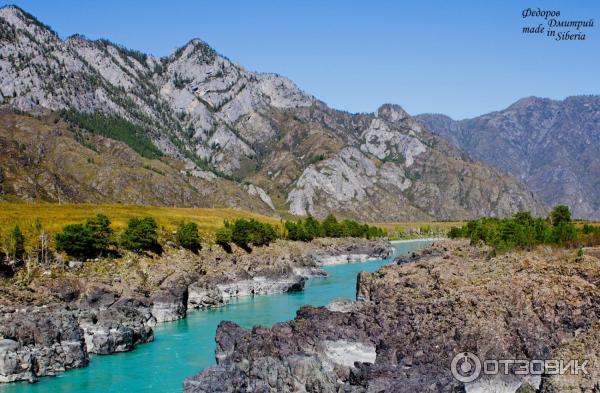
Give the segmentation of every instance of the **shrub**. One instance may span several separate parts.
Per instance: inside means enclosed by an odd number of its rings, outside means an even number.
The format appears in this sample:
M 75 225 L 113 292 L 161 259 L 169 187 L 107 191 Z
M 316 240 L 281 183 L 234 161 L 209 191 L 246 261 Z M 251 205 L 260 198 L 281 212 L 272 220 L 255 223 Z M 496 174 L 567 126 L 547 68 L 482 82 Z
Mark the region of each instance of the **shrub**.
M 268 245 L 272 242 L 277 239 L 278 235 L 276 229 L 271 225 L 266 223 L 262 223 L 255 220 L 251 220 L 253 231 L 251 237 L 251 241 L 253 245 L 257 246 Z
M 565 246 L 571 246 L 575 241 L 577 237 L 577 231 L 575 227 L 572 223 L 568 222 L 561 221 L 558 225 L 554 226 L 553 230 L 554 242 L 560 245 Z
M 323 236 L 323 232 L 321 224 L 317 220 L 310 216 L 304 220 L 303 225 L 305 236 L 309 241 L 315 238 Z
M 466 237 L 466 232 L 464 229 L 464 227 L 452 227 L 449 231 L 447 236 L 450 238 L 457 238 Z
M 582 229 L 582 233 L 578 237 L 578 241 L 581 246 L 595 246 L 600 244 L 600 227 L 588 224 L 585 224 Z
M 195 253 L 201 248 L 201 240 L 198 231 L 198 227 L 195 223 L 191 222 L 183 222 L 178 225 L 176 234 L 175 238 L 176 242 L 179 246 L 189 250 Z
M 235 220 L 231 228 L 231 238 L 233 243 L 244 249 L 248 249 L 251 242 L 251 226 L 249 221 L 244 219 Z
M 113 231 L 110 227 L 110 221 L 106 215 L 98 214 L 96 217 L 89 219 L 83 224 L 71 224 L 64 227 L 62 232 L 56 234 L 55 238 L 56 248 L 59 251 L 64 251 L 69 255 L 78 258 L 93 258 L 98 256 L 107 251 L 113 242 Z
M 305 236 L 302 225 L 298 223 L 290 221 L 286 221 L 284 225 L 284 227 L 287 233 L 287 237 L 288 239 L 298 241 L 298 240 L 303 241 L 305 240 Z
M 232 226 L 232 242 L 244 249 L 249 249 L 250 245 L 258 246 L 267 245 L 271 242 L 276 239 L 277 235 L 275 229 L 270 224 L 262 223 L 254 219 L 249 220 L 243 219 L 237 219 Z
M 157 232 L 158 226 L 154 218 L 150 217 L 146 217 L 142 218 L 133 218 L 129 220 L 127 226 L 121 235 L 120 240 L 121 246 L 126 249 L 138 252 L 148 250 L 158 251 L 160 247 L 158 243 L 158 234 Z

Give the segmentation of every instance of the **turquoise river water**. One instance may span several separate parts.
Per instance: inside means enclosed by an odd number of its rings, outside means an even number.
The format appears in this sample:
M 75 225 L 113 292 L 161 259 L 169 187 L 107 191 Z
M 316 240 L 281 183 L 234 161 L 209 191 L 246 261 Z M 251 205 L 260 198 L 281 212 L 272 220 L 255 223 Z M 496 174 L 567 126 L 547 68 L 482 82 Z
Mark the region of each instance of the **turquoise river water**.
M 354 299 L 357 273 L 361 271 L 373 271 L 390 262 L 391 259 L 378 260 L 325 267 L 329 277 L 309 279 L 303 292 L 245 298 L 235 301 L 223 308 L 192 312 L 183 320 L 161 324 L 155 327 L 155 341 L 141 345 L 131 352 L 102 356 L 91 356 L 89 367 L 67 371 L 55 377 L 44 377 L 35 385 L 26 382 L 0 385 L 0 393 L 57 393 L 92 392 L 96 393 L 117 392 L 181 392 L 184 379 L 215 363 L 215 344 L 214 337 L 218 324 L 223 320 L 230 320 L 248 328 L 257 325 L 269 325 L 294 318 L 297 309 L 306 304 L 322 306 L 335 299 L 343 298 Z M 395 249 L 394 256 L 409 252 L 430 243 L 426 239 L 394 244 Z

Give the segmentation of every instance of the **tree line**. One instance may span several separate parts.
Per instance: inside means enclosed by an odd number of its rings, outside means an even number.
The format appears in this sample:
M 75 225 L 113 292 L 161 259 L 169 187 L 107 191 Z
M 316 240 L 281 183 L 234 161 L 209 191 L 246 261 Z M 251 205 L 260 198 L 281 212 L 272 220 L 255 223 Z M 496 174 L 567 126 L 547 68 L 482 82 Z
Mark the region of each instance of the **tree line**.
M 105 214 L 99 214 L 81 223 L 65 225 L 62 230 L 54 235 L 54 247 L 55 251 L 77 259 L 90 259 L 118 254 L 120 250 L 129 250 L 135 252 L 141 252 L 148 251 L 161 252 L 162 247 L 159 241 L 158 225 L 154 217 L 136 217 L 129 220 L 124 230 L 118 233 L 113 230 L 110 219 Z M 26 239 L 20 227 L 16 225 L 12 228 L 0 246 L 0 275 L 9 275 L 23 263 L 27 257 L 40 263 L 47 263 L 52 259 L 50 249 L 50 236 L 42 227 L 38 219 L 34 228 L 37 233 L 32 236 L 30 242 L 30 253 L 26 249 Z M 178 246 L 197 252 L 201 249 L 201 239 L 197 224 L 190 222 L 180 222 L 178 226 L 173 239 Z
M 386 236 L 386 232 L 381 228 L 360 223 L 354 220 L 347 219 L 340 221 L 333 215 L 329 215 L 321 222 L 311 217 L 294 221 L 286 221 L 284 225 L 286 233 L 286 238 L 290 240 L 310 241 L 316 238 L 325 237 L 338 238 L 342 237 L 373 238 L 382 237 Z
M 161 252 L 162 247 L 159 241 L 159 227 L 154 217 L 135 217 L 130 219 L 124 229 L 117 233 L 111 226 L 111 220 L 105 214 L 99 214 L 80 223 L 68 224 L 59 232 L 54 235 L 54 248 L 56 252 L 65 254 L 70 257 L 84 260 L 113 255 L 118 255 L 120 251 L 144 252 L 148 251 Z M 233 244 L 249 252 L 254 248 L 268 245 L 277 239 L 283 239 L 307 242 L 320 237 L 357 237 L 367 238 L 382 237 L 386 235 L 383 229 L 351 220 L 338 221 L 335 216 L 330 215 L 324 221 L 319 221 L 312 217 L 284 222 L 281 228 L 258 220 L 241 218 L 231 221 L 225 221 L 223 226 L 215 233 L 215 242 L 228 252 L 232 251 Z M 24 261 L 26 256 L 26 239 L 20 227 L 16 224 L 8 235 L 4 245 L 0 249 L 4 250 L 4 259 L 0 254 L 0 267 L 5 269 L 8 265 L 15 266 Z M 172 239 L 176 245 L 197 253 L 202 247 L 202 240 L 197 224 L 190 222 L 179 222 Z M 41 222 L 37 221 L 38 234 L 34 237 L 36 244 L 33 249 L 40 262 L 48 262 L 50 254 L 50 236 L 41 226 Z
M 316 238 L 328 237 L 335 238 L 345 237 L 368 238 L 385 237 L 386 233 L 383 229 L 351 220 L 338 221 L 334 215 L 329 215 L 325 220 L 320 221 L 310 216 L 304 219 L 285 221 L 282 230 L 278 231 L 273 225 L 255 220 L 238 219 L 232 222 L 227 222 L 216 234 L 216 243 L 221 245 L 227 250 L 231 250 L 231 243 L 249 251 L 251 246 L 260 246 L 267 245 L 276 239 L 280 238 L 288 240 L 309 242 Z
M 570 209 L 564 205 L 559 205 L 554 208 L 546 218 L 534 217 L 528 212 L 520 212 L 509 218 L 482 218 L 470 221 L 461 227 L 453 227 L 448 234 L 450 238 L 469 238 L 472 244 L 478 244 L 482 243 L 492 246 L 496 251 L 505 252 L 517 249 L 528 249 L 536 245 L 545 244 L 556 245 L 566 247 L 579 247 L 596 245 L 600 244 L 600 227 L 586 224 L 578 228 L 572 220 Z
M 151 159 L 160 158 L 163 154 L 148 137 L 149 131 L 143 127 L 120 117 L 98 113 L 87 113 L 69 109 L 60 112 L 60 116 L 65 120 L 92 133 L 104 136 L 108 138 L 123 142 L 143 157 Z

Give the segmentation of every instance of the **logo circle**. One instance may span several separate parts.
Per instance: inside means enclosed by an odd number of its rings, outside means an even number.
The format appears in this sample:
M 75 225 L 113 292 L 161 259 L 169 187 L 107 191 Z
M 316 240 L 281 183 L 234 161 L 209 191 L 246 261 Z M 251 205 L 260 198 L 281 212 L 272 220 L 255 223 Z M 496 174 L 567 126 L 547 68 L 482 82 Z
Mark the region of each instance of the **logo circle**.
M 451 370 L 453 375 L 455 379 L 461 382 L 466 383 L 472 382 L 476 380 L 480 375 L 481 371 L 481 362 L 478 357 L 474 354 L 469 352 L 463 352 L 458 354 L 452 359 L 451 366 Z

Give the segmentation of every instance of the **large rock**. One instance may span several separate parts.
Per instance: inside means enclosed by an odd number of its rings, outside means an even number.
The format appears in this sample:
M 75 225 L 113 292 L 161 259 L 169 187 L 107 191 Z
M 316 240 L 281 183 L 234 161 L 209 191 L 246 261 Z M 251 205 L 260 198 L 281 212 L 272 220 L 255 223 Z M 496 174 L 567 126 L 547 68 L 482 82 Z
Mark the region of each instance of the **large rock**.
M 371 239 L 373 240 L 348 238 L 332 242 L 327 239 L 319 239 L 315 241 L 321 244 L 321 247 L 311 252 L 310 257 L 314 260 L 316 264 L 322 266 L 366 261 L 373 259 L 385 259 L 391 256 L 393 252 L 393 248 L 387 239 Z
M 187 307 L 194 309 L 199 308 L 214 308 L 223 306 L 229 304 L 230 300 L 234 298 L 253 296 L 302 291 L 304 288 L 306 277 L 301 275 L 293 274 L 280 277 L 270 277 L 258 276 L 251 279 L 235 281 L 226 283 L 218 284 L 202 282 L 191 284 L 188 288 L 189 294 Z M 303 273 L 307 273 L 304 269 Z
M 8 339 L 2 339 L 0 342 L 0 382 L 11 382 L 24 380 L 32 382 L 36 380 L 32 368 L 33 367 L 30 350 L 21 350 L 21 345 L 16 341 Z
M 6 314 L 0 317 L 0 337 L 5 338 L 0 341 L 0 382 L 9 382 L 21 380 L 33 381 L 40 376 L 55 375 L 68 369 L 82 367 L 88 365 L 88 357 L 85 345 L 83 332 L 72 313 L 60 310 L 50 311 L 39 311 L 30 312 L 17 312 Z
M 138 344 L 152 341 L 154 337 L 150 324 L 153 323 L 152 316 L 146 304 L 134 299 L 122 299 L 116 304 L 105 310 L 83 312 L 80 318 L 80 324 L 85 333 L 85 344 L 89 353 L 104 354 L 111 354 L 117 352 L 131 351 Z
M 223 306 L 229 303 L 230 299 L 230 295 L 222 291 L 215 284 L 201 283 L 197 282 L 192 284 L 188 287 L 189 294 L 188 299 L 188 309 L 207 308 L 215 308 Z
M 162 291 L 152 296 L 151 300 L 152 304 L 151 312 L 158 323 L 173 321 L 180 319 L 185 318 L 187 312 L 188 298 L 188 286 L 180 286 L 167 291 Z

